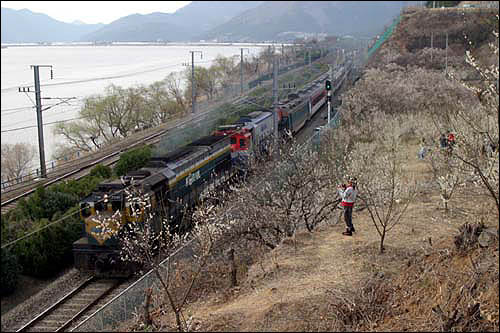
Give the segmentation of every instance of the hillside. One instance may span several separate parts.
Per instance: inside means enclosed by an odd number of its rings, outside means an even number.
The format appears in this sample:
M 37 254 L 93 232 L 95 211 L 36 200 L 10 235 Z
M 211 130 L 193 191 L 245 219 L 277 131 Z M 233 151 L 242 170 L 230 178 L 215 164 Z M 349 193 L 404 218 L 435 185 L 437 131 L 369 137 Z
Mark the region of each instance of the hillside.
M 354 212 L 354 221 L 357 231 L 351 239 L 340 234 L 345 228 L 344 223 L 333 219 L 313 233 L 302 231 L 293 238 L 286 239 L 280 246 L 246 269 L 244 253 L 238 256 L 239 279 L 240 285 L 230 288 L 230 267 L 226 266 L 211 269 L 211 274 L 203 278 L 204 287 L 198 286 L 193 297 L 200 300 L 190 303 L 185 311 L 186 317 L 191 317 L 191 331 L 269 331 L 439 331 L 457 308 L 458 314 L 452 322 L 456 329 L 462 328 L 466 331 L 498 331 L 498 258 L 499 241 L 486 248 L 478 247 L 477 238 L 471 241 L 465 251 L 459 251 L 454 243 L 455 237 L 461 239 L 458 230 L 466 217 L 458 208 L 448 215 L 439 206 L 441 201 L 437 190 L 429 188 L 409 208 L 404 220 L 388 237 L 385 255 L 378 254 L 379 238 L 366 210 Z M 175 331 L 175 321 L 167 306 L 153 311 L 155 331 Z M 418 170 L 422 182 L 430 176 L 423 163 L 415 158 L 407 165 L 407 169 Z M 403 146 L 410 156 L 416 156 L 419 145 L 410 143 Z M 454 201 L 456 207 L 469 200 L 467 193 L 461 192 Z M 141 324 L 127 324 L 118 329 L 124 331 L 145 329 Z M 499 223 L 491 218 L 486 224 L 496 233 Z M 480 303 L 480 315 L 476 312 L 467 313 Z M 442 308 L 442 314 L 435 313 L 437 308 Z M 217 277 L 224 271 L 226 278 Z
M 238 40 L 293 40 L 297 33 L 322 33 L 335 35 L 373 36 L 383 29 L 384 25 L 391 21 L 393 17 L 397 16 L 403 6 L 411 5 L 413 2 L 389 1 L 327 1 L 267 1 L 257 7 L 248 10 L 204 34 L 200 35 L 199 39 Z
M 498 212 L 494 202 L 471 183 L 458 187 L 446 211 L 429 163 L 416 157 L 420 146 L 419 127 L 406 123 L 407 128 L 398 145 L 398 160 L 402 161 L 405 174 L 414 174 L 420 190 L 399 223 L 387 236 L 384 254 L 379 253 L 380 238 L 372 222 L 369 211 L 360 203 L 353 216 L 356 232 L 352 237 L 343 237 L 344 223 L 337 219 L 339 212 L 313 232 L 299 231 L 271 251 L 263 251 L 257 247 L 237 253 L 238 287 L 230 287 L 230 264 L 223 259 L 209 267 L 196 286 L 183 313 L 191 331 L 499 331 L 499 237 Z M 430 62 L 424 50 L 426 35 L 421 26 L 443 35 L 443 28 L 449 28 L 449 34 L 470 28 L 471 35 L 482 30 L 490 31 L 491 12 L 468 12 L 468 19 L 459 22 L 451 11 L 436 11 L 416 10 L 405 14 L 390 40 L 381 47 L 368 66 L 373 69 L 379 67 L 402 72 L 420 62 L 424 65 L 428 63 L 429 77 L 443 77 L 443 58 Z M 175 319 L 168 305 L 153 308 L 151 327 L 145 327 L 139 314 L 138 321 L 124 323 L 120 330 L 176 331 Z M 472 52 L 482 58 L 481 63 L 495 62 L 484 49 L 491 38 L 480 35 L 472 41 Z M 185 287 L 191 268 L 179 272 L 179 267 L 191 267 L 180 262 L 173 280 L 180 287 Z M 457 72 L 464 69 L 463 49 L 458 51 L 458 43 L 452 68 Z M 441 114 L 452 109 L 443 102 L 436 107 Z M 417 118 L 417 124 L 424 128 L 430 121 Z M 435 137 L 429 149 L 439 152 Z M 484 19 L 483 27 L 475 28 L 469 26 Z M 391 130 L 382 118 L 382 132 Z M 366 84 L 368 75 L 355 84 Z M 409 67 L 397 68 L 393 61 Z M 430 100 L 433 96 L 418 96 Z M 498 149 L 496 159 L 498 169 Z

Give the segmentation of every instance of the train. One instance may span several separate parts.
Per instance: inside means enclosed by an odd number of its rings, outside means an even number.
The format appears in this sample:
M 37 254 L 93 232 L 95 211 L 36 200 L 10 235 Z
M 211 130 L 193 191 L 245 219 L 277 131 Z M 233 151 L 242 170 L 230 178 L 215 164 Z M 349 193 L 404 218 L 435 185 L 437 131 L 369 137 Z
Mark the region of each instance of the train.
M 218 127 L 212 134 L 198 139 L 163 156 L 152 157 L 141 169 L 129 172 L 120 179 L 106 180 L 99 184 L 95 191 L 80 201 L 80 214 L 82 221 L 82 237 L 73 243 L 73 254 L 75 267 L 81 271 L 101 272 L 118 272 L 124 264 L 120 261 L 117 236 L 122 228 L 129 223 L 141 223 L 142 216 L 133 214 L 125 192 L 127 187 L 134 186 L 150 197 L 153 210 L 161 208 L 164 216 L 168 216 L 170 225 L 176 227 L 175 232 L 181 232 L 188 229 L 190 225 L 184 225 L 186 212 L 195 205 L 206 191 L 246 171 L 251 154 L 265 154 L 267 145 L 274 132 L 274 124 L 273 113 L 268 110 L 258 110 L 241 117 L 235 123 Z M 279 133 L 293 135 L 299 132 L 327 101 L 327 92 L 324 85 L 328 74 L 323 74 L 304 88 L 290 93 L 277 107 Z M 332 95 L 339 89 L 350 69 L 350 62 L 335 68 L 332 83 Z M 115 220 L 108 228 L 102 228 L 97 221 L 96 216 L 111 217 L 118 209 L 121 213 L 119 220 Z

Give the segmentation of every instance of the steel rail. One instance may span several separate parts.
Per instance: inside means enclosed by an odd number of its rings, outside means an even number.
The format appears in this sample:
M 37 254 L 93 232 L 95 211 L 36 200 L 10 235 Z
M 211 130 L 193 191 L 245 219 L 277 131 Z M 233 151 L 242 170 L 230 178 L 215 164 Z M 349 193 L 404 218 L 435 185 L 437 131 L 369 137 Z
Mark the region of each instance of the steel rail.
M 21 332 L 25 331 L 41 320 L 42 318 L 46 316 L 52 312 L 63 303 L 72 297 L 96 279 L 93 275 L 75 288 L 70 292 L 64 296 L 51 306 L 30 321 L 15 332 Z

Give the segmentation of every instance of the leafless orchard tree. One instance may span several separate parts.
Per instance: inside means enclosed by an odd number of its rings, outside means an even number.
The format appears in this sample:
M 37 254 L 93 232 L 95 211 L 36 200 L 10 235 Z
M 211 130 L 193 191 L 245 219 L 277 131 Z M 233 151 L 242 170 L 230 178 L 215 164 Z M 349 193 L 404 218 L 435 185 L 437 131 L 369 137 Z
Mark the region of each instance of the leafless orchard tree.
M 439 186 L 441 198 L 442 199 L 445 211 L 448 212 L 448 203 L 459 186 L 464 184 L 463 176 L 459 173 L 461 161 L 456 159 L 450 154 L 448 149 L 444 148 L 439 150 L 435 149 L 430 152 L 425 160 L 431 168 L 433 178 L 437 185 Z
M 471 107 L 462 103 L 461 107 L 455 109 L 451 116 L 450 122 L 457 138 L 457 143 L 452 152 L 453 157 L 463 162 L 463 167 L 459 170 L 465 175 L 495 203 L 497 210 L 497 216 L 500 215 L 499 190 L 499 107 L 498 81 L 499 77 L 498 61 L 487 67 L 480 65 L 470 51 L 466 51 L 466 61 L 479 73 L 481 80 L 476 84 L 463 83 L 463 85 L 477 97 L 477 103 Z M 498 31 L 492 31 L 496 41 L 489 44 L 492 56 L 498 60 Z M 452 78 L 458 78 L 452 74 Z M 496 28 L 498 29 L 498 21 Z
M 293 236 L 299 227 L 304 227 L 311 232 L 315 229 L 317 225 L 327 220 L 331 215 L 337 199 L 334 191 L 336 178 L 331 176 L 330 172 L 329 161 L 316 151 L 293 144 L 288 143 L 277 147 L 269 147 L 270 151 L 274 151 L 272 163 L 256 164 L 254 168 L 252 180 L 238 188 L 234 188 L 231 205 L 238 208 L 229 210 L 228 219 L 234 222 L 232 226 L 232 232 L 234 239 L 241 239 L 261 245 L 273 250 L 284 238 Z
M 402 152 L 398 150 L 399 134 L 397 130 L 399 121 L 393 120 L 387 122 L 387 128 L 376 141 L 371 143 L 358 143 L 350 156 L 351 160 L 352 175 L 358 178 L 358 190 L 360 200 L 365 202 L 372 221 L 380 237 L 380 253 L 385 252 L 384 243 L 387 233 L 400 223 L 401 219 L 417 191 L 411 175 L 404 172 L 402 166 L 405 159 Z
M 14 144 L 1 144 L 1 175 L 2 181 L 13 178 L 16 179 L 26 174 L 32 164 L 33 160 L 36 155 L 36 150 L 33 145 L 25 143 L 18 143 Z

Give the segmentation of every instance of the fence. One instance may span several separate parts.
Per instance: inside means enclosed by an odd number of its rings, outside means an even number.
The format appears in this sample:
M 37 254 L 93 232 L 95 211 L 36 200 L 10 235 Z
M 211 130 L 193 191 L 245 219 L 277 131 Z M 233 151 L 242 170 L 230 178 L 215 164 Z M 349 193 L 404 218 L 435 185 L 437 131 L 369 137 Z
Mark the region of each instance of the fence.
M 368 51 L 368 56 L 371 56 L 387 39 L 391 36 L 395 26 L 400 22 L 401 16 L 398 16 L 394 21 L 386 30 L 383 35 L 379 37 L 379 38 L 375 43 Z

